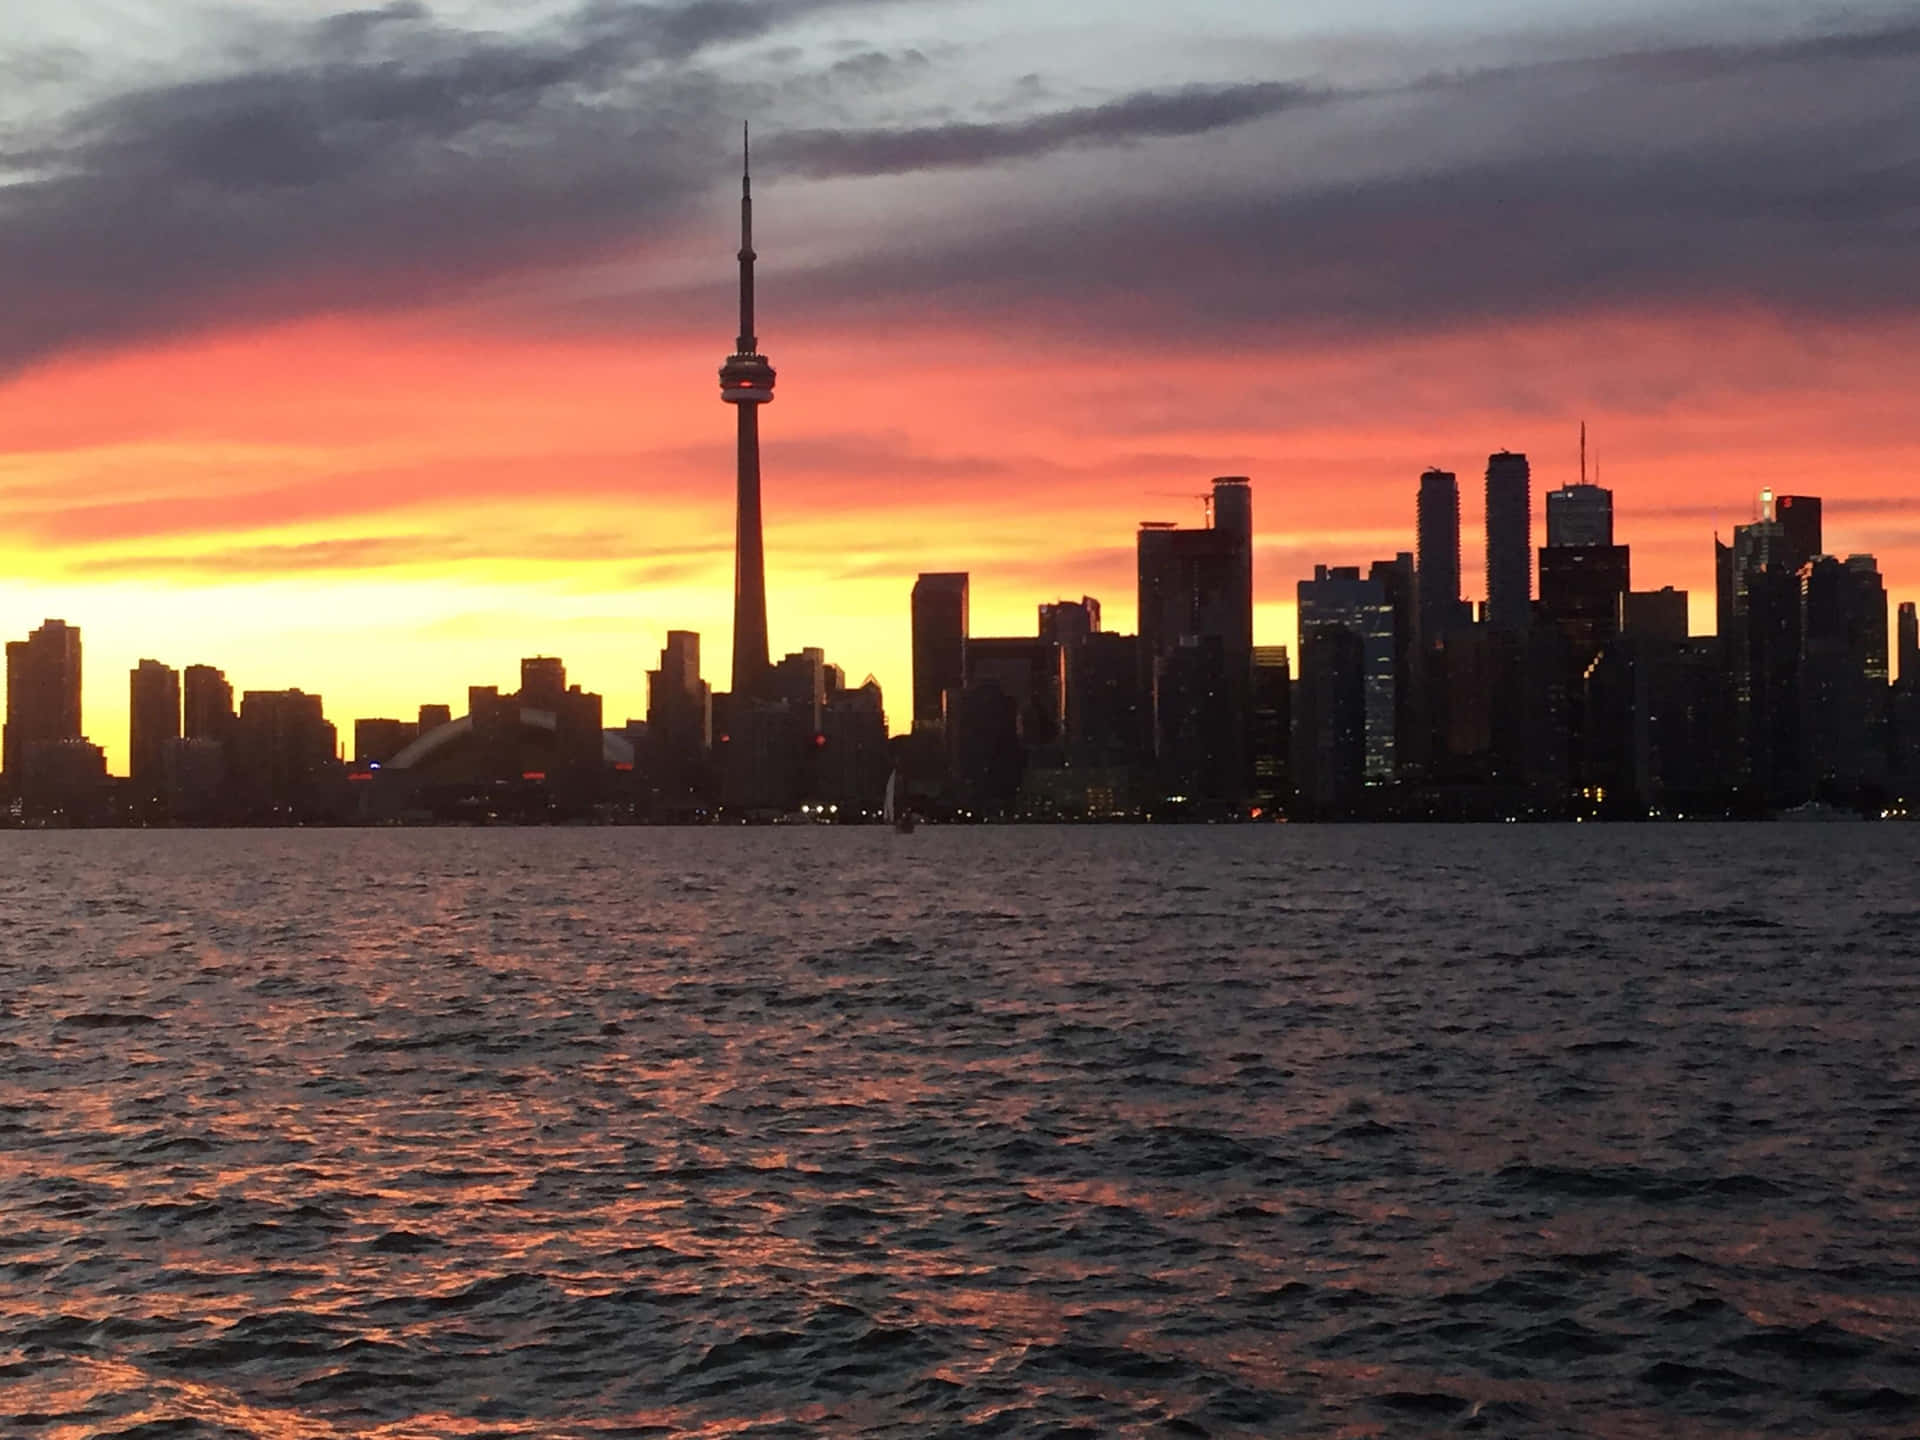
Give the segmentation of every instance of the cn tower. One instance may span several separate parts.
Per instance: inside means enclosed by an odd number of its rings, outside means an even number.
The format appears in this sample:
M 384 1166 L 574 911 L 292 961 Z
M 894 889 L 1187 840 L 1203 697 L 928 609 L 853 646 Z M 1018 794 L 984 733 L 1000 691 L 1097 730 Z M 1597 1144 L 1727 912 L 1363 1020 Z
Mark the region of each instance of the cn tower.
M 742 237 L 738 257 L 740 269 L 740 329 L 735 348 L 719 372 L 723 401 L 737 408 L 737 484 L 736 563 L 731 691 L 736 700 L 765 699 L 770 670 L 759 454 L 758 408 L 772 400 L 776 373 L 767 358 L 758 352 L 754 313 L 754 261 L 749 139 L 743 129 Z

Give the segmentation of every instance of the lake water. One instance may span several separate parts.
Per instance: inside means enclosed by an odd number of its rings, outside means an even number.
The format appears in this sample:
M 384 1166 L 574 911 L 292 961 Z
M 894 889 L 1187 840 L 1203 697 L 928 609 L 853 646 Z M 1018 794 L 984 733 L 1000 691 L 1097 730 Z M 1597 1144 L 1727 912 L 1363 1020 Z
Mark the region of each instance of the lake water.
M 656 1436 L 1911 1435 L 1920 1419 L 1920 825 L 1736 827 L 700 830 L 0 834 L 0 1434 L 35 1437 Z

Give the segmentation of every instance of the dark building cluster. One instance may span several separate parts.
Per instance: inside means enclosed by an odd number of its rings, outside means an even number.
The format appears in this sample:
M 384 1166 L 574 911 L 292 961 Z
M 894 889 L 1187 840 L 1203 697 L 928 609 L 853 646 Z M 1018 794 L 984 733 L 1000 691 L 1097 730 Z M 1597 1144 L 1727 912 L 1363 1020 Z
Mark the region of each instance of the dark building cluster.
M 916 809 L 939 816 L 1066 818 L 1276 813 L 1285 800 L 1290 703 L 1286 650 L 1253 645 L 1253 536 L 1251 484 L 1238 476 L 1213 483 L 1205 528 L 1147 524 L 1139 534 L 1138 635 L 1103 630 L 1100 602 L 1090 597 L 1041 605 L 1030 636 L 984 637 L 970 634 L 967 573 L 923 573 L 912 590 L 913 731 L 903 749 L 902 773 Z
M 1486 602 L 1476 607 L 1461 598 L 1460 495 L 1455 473 L 1430 468 L 1417 484 L 1415 549 L 1363 566 L 1320 566 L 1298 585 L 1298 674 L 1284 648 L 1252 646 L 1251 491 L 1244 478 L 1216 481 L 1206 529 L 1144 524 L 1138 535 L 1139 635 L 1102 634 L 1097 600 L 1042 606 L 1037 638 L 970 637 L 965 573 L 923 574 L 913 592 L 915 791 L 924 807 L 961 813 L 1063 817 L 1556 818 L 1903 812 L 1920 794 L 1920 647 L 1913 604 L 1898 607 L 1898 683 L 1891 683 L 1886 592 L 1873 556 L 1824 553 L 1819 498 L 1762 493 L 1759 517 L 1716 544 L 1719 622 L 1715 636 L 1690 634 L 1686 591 L 1633 589 L 1629 546 L 1615 543 L 1611 492 L 1584 479 L 1545 496 L 1546 545 L 1533 547 L 1530 463 L 1523 454 L 1492 454 L 1486 468 Z
M 1890 684 L 1886 590 L 1872 556 L 1824 553 L 1819 498 L 1762 494 L 1759 517 L 1716 545 L 1719 625 L 1711 637 L 1690 634 L 1685 591 L 1633 589 L 1630 548 L 1615 541 L 1611 491 L 1583 479 L 1545 496 L 1546 545 L 1532 548 L 1529 463 L 1521 454 L 1490 455 L 1486 471 L 1486 602 L 1476 611 L 1459 599 L 1459 490 L 1453 473 L 1430 469 L 1419 481 L 1416 553 L 1374 563 L 1363 581 L 1357 568 L 1323 569 L 1299 585 L 1304 729 L 1295 732 L 1295 811 L 1302 816 L 1549 817 L 1811 813 L 1814 806 L 1871 813 L 1900 809 L 1920 784 L 1920 718 L 1913 706 L 1918 662 L 1903 651 L 1899 685 Z M 1902 634 L 1913 627 L 1913 606 L 1901 606 Z
M 741 711 L 701 681 L 698 635 L 671 631 L 657 671 L 650 671 L 648 713 L 617 728 L 604 728 L 601 697 L 569 683 L 561 659 L 535 656 L 521 661 L 519 688 L 469 687 L 465 714 L 444 703 L 420 705 L 415 719 L 367 718 L 356 720 L 347 754 L 317 695 L 294 689 L 235 693 L 221 669 L 142 660 L 130 673 L 129 775 L 115 778 L 81 728 L 80 631 L 51 619 L 24 640 L 9 643 L 4 758 L 5 817 L 27 825 L 258 825 L 420 822 L 688 821 L 724 817 L 877 818 L 892 764 L 880 689 L 874 680 L 852 689 L 818 649 L 803 650 L 769 667 L 769 687 L 741 728 L 752 742 L 738 745 L 728 727 Z

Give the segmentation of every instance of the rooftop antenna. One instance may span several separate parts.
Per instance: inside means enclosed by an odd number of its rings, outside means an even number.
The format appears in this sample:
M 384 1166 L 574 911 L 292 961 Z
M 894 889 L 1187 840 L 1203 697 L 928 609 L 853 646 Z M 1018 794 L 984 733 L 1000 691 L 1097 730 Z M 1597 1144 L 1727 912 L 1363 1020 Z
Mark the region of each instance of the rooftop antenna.
M 1580 426 L 1580 482 L 1582 486 L 1587 485 L 1586 442 L 1586 424 L 1583 419 Z

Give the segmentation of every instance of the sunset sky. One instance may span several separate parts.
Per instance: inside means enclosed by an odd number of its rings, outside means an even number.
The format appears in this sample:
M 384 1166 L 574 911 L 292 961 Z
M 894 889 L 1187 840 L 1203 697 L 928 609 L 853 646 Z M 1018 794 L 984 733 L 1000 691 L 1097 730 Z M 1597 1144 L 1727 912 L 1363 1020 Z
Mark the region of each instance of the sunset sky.
M 1750 519 L 1759 487 L 1825 496 L 1829 550 L 1877 554 L 1895 600 L 1920 597 L 1920 7 L 1541 0 L 1188 0 L 697 0 L 466 0 L 342 11 L 321 1 L 74 0 L 9 9 L 0 63 L 0 629 L 10 639 L 55 615 L 84 630 L 87 731 L 125 769 L 128 670 L 141 658 L 220 665 L 239 689 L 318 690 L 337 725 L 515 683 L 521 655 L 560 654 L 617 723 L 645 712 L 645 679 L 669 627 L 701 631 L 707 678 L 725 684 L 731 591 L 732 420 L 715 372 L 732 339 L 739 122 L 754 120 L 762 343 L 780 371 L 780 399 L 762 415 L 773 654 L 816 643 L 856 681 L 877 674 L 896 729 L 909 719 L 908 592 L 918 570 L 971 570 L 975 633 L 1030 633 L 1039 601 L 1097 595 L 1112 629 L 1133 628 L 1133 529 L 1142 518 L 1195 522 L 1212 475 L 1250 474 L 1256 489 L 1258 641 L 1293 643 L 1293 583 L 1316 563 L 1355 564 L 1411 547 L 1416 477 L 1430 463 L 1460 472 L 1468 594 L 1484 595 L 1480 483 L 1489 450 L 1528 452 L 1536 497 L 1574 477 L 1584 419 L 1641 587 L 1690 587 L 1696 630 L 1712 630 L 1712 535 Z

